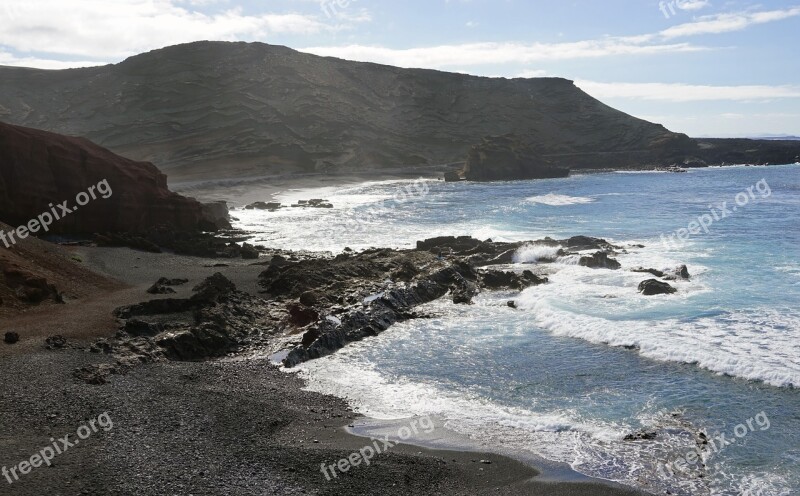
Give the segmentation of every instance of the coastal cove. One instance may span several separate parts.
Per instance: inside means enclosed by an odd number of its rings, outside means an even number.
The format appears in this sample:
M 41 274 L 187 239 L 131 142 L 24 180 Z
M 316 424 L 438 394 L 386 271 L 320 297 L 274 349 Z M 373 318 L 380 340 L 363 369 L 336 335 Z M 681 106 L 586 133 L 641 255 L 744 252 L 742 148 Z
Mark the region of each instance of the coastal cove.
M 414 181 L 371 182 L 364 185 L 290 191 L 276 196 L 287 203 L 303 198 L 324 197 L 337 207 L 331 212 L 285 210 L 269 213 L 234 211 L 242 227 L 255 233 L 259 244 L 297 248 L 294 236 L 305 235 L 287 227 L 299 221 L 324 235 L 303 241 L 302 248 L 317 251 L 368 248 L 372 246 L 411 247 L 418 239 L 457 234 L 508 242 L 592 233 L 624 247 L 622 271 L 587 269 L 566 258 L 548 268 L 550 283 L 517 293 L 483 293 L 467 308 L 442 299 L 423 308 L 431 318 L 397 324 L 388 331 L 300 367 L 312 390 L 346 397 L 358 412 L 384 419 L 433 414 L 468 442 L 459 445 L 524 457 L 526 453 L 568 464 L 581 473 L 655 491 L 669 489 L 675 494 L 738 494 L 746 484 L 760 486 L 766 495 L 797 488 L 791 470 L 798 441 L 790 412 L 798 408 L 797 315 L 794 305 L 800 290 L 797 246 L 791 220 L 800 205 L 796 165 L 759 168 L 742 166 L 691 170 L 688 174 L 606 172 L 553 180 L 491 184 L 428 182 L 429 192 L 422 198 L 397 203 L 393 196 Z M 659 476 L 659 464 L 692 451 L 698 431 L 724 432 L 764 411 L 773 421 L 768 430 L 751 432 L 742 445 L 714 454 L 713 463 L 667 478 Z M 676 283 L 677 294 L 647 298 L 636 293 L 636 285 L 647 277 L 625 270 L 634 267 L 664 269 L 684 263 L 690 268 L 691 280 Z M 680 230 L 723 201 L 737 210 L 682 245 L 662 242 L 661 235 Z M 515 270 L 554 253 L 542 247 L 518 253 L 517 263 L 501 267 Z M 771 188 L 765 191 L 738 208 L 735 195 L 764 180 Z M 624 436 L 641 431 L 658 433 L 654 441 L 624 442 Z M 782 288 L 778 299 L 759 296 L 775 284 Z M 366 219 L 356 231 L 349 227 L 360 211 Z M 659 208 L 632 215 L 657 199 Z M 483 215 L 470 208 L 490 204 Z M 754 475 L 749 468 L 754 462 L 763 470 Z M 517 311 L 505 304 L 515 299 Z

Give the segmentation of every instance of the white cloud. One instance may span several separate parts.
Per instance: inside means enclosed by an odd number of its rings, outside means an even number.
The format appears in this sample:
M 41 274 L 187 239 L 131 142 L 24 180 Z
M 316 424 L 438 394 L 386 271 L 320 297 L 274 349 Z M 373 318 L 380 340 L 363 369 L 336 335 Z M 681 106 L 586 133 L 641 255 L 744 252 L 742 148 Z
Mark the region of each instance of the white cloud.
M 604 57 L 614 55 L 641 55 L 661 53 L 692 52 L 706 49 L 686 43 L 664 44 L 641 44 L 615 38 L 608 39 L 563 43 L 535 43 L 531 44 L 511 43 L 477 43 L 402 49 L 395 49 L 377 46 L 354 45 L 335 47 L 310 47 L 299 50 L 317 55 L 338 57 L 353 60 L 374 62 L 404 67 L 439 69 L 457 66 L 470 66 L 514 63 L 525 64 L 533 62 Z
M 546 77 L 548 73 L 546 70 L 524 70 L 516 75 L 516 77 L 523 78 L 533 78 Z
M 698 10 L 705 8 L 711 5 L 711 2 L 707 0 L 677 0 L 675 5 L 679 8 L 683 10 L 687 10 L 691 11 Z
M 669 39 L 707 34 L 718 34 L 743 30 L 752 25 L 769 23 L 782 20 L 800 15 L 800 7 L 794 7 L 786 9 L 768 11 L 721 14 L 701 17 L 694 21 L 669 28 L 660 32 L 659 36 L 664 39 Z
M 580 80 L 574 83 L 591 95 L 599 99 L 617 98 L 622 99 L 679 102 L 710 101 L 739 101 L 746 102 L 779 99 L 793 99 L 800 98 L 800 86 L 788 85 L 771 86 L 761 85 L 721 86 L 657 83 L 608 83 Z
M 88 61 L 64 61 L 45 59 L 34 57 L 17 57 L 12 54 L 6 52 L 0 51 L 0 65 L 4 66 L 31 67 L 55 70 L 82 67 L 89 67 L 93 66 L 104 65 L 104 62 Z
M 658 33 L 561 43 L 476 43 L 397 49 L 378 46 L 354 45 L 309 47 L 301 50 L 305 52 L 354 60 L 382 63 L 403 67 L 442 69 L 457 67 L 515 63 L 524 64 L 535 62 L 593 58 L 624 55 L 646 55 L 702 51 L 710 48 L 689 43 L 669 41 L 678 38 L 706 34 L 716 34 L 742 30 L 752 25 L 778 21 L 800 15 L 800 6 L 781 10 L 712 15 L 701 17 L 694 21 L 669 28 Z M 706 7 L 711 4 L 704 0 L 683 0 L 677 5 L 686 10 L 696 10 Z
M 73 58 L 84 57 L 107 60 L 117 59 L 152 49 L 185 42 L 210 39 L 232 41 L 262 39 L 268 35 L 311 34 L 342 29 L 342 25 L 334 26 L 324 23 L 315 16 L 293 13 L 246 15 L 237 7 L 206 15 L 191 6 L 209 0 L 75 0 L 37 0 L 33 2 L 21 2 L 17 0 L 0 0 L 0 14 L 5 19 L 0 25 L 0 45 L 24 53 L 46 53 L 66 55 Z

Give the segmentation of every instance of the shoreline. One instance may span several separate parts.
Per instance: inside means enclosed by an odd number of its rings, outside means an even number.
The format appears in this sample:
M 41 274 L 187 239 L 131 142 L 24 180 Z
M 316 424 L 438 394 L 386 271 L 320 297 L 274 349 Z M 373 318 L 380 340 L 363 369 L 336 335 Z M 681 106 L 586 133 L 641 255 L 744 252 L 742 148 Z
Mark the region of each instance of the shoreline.
M 100 385 L 87 385 L 71 375 L 76 368 L 113 362 L 110 355 L 89 351 L 94 338 L 109 338 L 117 329 L 105 324 L 68 337 L 65 349 L 44 350 L 44 335 L 58 327 L 65 316 L 81 310 L 82 300 L 63 306 L 38 309 L 34 328 L 24 328 L 21 343 L 4 347 L 0 373 L 16 379 L 5 386 L 0 425 L 17 427 L 0 430 L 0 442 L 6 447 L 0 465 L 11 466 L 30 457 L 51 437 L 75 431 L 82 421 L 108 411 L 115 424 L 114 429 L 87 441 L 85 450 L 77 448 L 59 458 L 53 468 L 35 470 L 12 486 L 16 495 L 56 492 L 65 484 L 74 492 L 86 491 L 90 494 L 129 494 L 156 495 L 168 490 L 183 494 L 263 494 L 271 489 L 277 494 L 372 494 L 375 487 L 388 494 L 639 495 L 643 493 L 598 480 L 558 480 L 533 465 L 500 454 L 419 446 L 409 441 L 395 447 L 368 468 L 363 466 L 333 481 L 327 481 L 320 470 L 321 463 L 333 464 L 365 446 L 364 438 L 348 431 L 347 425 L 368 419 L 352 412 L 343 399 L 304 390 L 306 382 L 269 364 L 268 359 L 242 355 L 196 362 L 158 362 L 138 365 Z M 190 286 L 215 271 L 223 271 L 239 284 L 253 278 L 262 268 L 240 261 L 225 267 L 209 267 L 211 259 L 145 253 L 123 248 L 78 248 L 87 268 L 125 283 L 130 289 L 107 295 L 108 302 L 95 302 L 100 309 L 127 301 L 152 299 L 143 290 L 158 275 L 190 278 Z M 257 286 L 244 284 L 241 289 L 254 292 Z M 176 457 L 182 461 L 177 473 L 174 466 Z
M 443 181 L 443 174 L 451 170 L 450 165 L 443 165 L 385 169 L 366 172 L 314 173 L 297 173 L 251 176 L 229 179 L 170 180 L 170 188 L 176 192 L 203 202 L 226 201 L 230 207 L 238 208 L 257 201 L 269 202 L 278 200 L 278 196 L 295 191 L 304 191 L 324 188 L 354 186 L 372 182 L 399 181 L 421 178 L 433 181 Z M 657 166 L 646 168 L 600 168 L 572 169 L 570 175 L 588 175 L 614 173 L 657 173 L 670 174 L 675 172 L 659 170 Z M 704 167 L 687 167 L 686 171 L 748 167 L 773 167 L 798 166 L 800 163 L 762 165 L 742 164 L 709 165 Z M 535 179 L 531 181 L 541 181 L 544 179 Z

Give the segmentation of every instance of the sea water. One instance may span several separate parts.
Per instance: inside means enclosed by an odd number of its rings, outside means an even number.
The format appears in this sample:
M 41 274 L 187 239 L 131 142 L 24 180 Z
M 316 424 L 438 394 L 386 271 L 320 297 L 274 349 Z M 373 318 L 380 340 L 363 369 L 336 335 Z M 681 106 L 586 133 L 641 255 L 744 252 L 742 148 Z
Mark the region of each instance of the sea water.
M 339 252 L 345 248 L 412 247 L 417 240 L 443 235 L 469 235 L 482 239 L 517 241 L 585 235 L 600 237 L 622 247 L 617 256 L 623 270 L 591 269 L 576 265 L 577 257 L 563 257 L 550 266 L 550 283 L 520 292 L 483 292 L 471 306 L 454 305 L 446 299 L 425 306 L 432 318 L 410 321 L 299 368 L 312 389 L 345 397 L 359 412 L 383 420 L 430 414 L 478 448 L 514 454 L 529 454 L 566 464 L 578 472 L 656 492 L 693 495 L 800 495 L 800 228 L 800 165 L 695 169 L 683 174 L 649 172 L 585 174 L 562 179 L 479 184 L 432 181 L 391 181 L 283 193 L 282 202 L 318 197 L 333 202 L 334 210 L 289 208 L 274 212 L 237 210 L 238 226 L 256 232 L 256 241 L 272 247 Z M 678 293 L 646 297 L 637 292 L 638 283 L 652 276 L 627 270 L 636 267 L 669 270 L 686 263 L 692 279 L 672 282 Z M 518 270 L 556 254 L 551 247 L 533 245 L 520 248 L 510 269 Z M 654 439 L 630 441 L 625 436 L 641 432 L 655 432 Z M 506 301 L 515 300 L 519 309 L 508 308 Z

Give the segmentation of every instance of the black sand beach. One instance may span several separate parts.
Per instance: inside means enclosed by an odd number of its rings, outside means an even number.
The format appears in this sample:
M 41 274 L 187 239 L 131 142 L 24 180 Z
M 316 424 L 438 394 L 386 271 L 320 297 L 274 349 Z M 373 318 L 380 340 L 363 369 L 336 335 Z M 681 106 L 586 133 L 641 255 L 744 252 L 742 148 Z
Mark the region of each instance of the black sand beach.
M 144 290 L 159 276 L 190 278 L 190 286 L 219 270 L 245 291 L 256 291 L 255 277 L 264 268 L 241 261 L 226 262 L 228 267 L 207 267 L 221 261 L 162 254 L 150 254 L 123 248 L 77 248 L 77 253 L 89 268 L 123 281 L 123 287 L 91 302 L 41 308 L 13 321 L 23 339 L 17 345 L 1 345 L 0 376 L 5 377 L 0 410 L 0 445 L 4 446 L 1 464 L 9 468 L 31 458 L 53 439 L 75 433 L 80 426 L 106 412 L 114 428 L 97 432 L 54 459 L 51 467 L 35 468 L 12 483 L 2 480 L 3 494 L 90 494 L 149 495 L 362 494 L 631 495 L 639 493 L 600 484 L 537 482 L 535 468 L 494 454 L 431 450 L 400 444 L 375 457 L 370 466 L 358 465 L 328 481 L 321 471 L 322 464 L 331 465 L 373 442 L 347 433 L 344 428 L 358 417 L 339 399 L 302 390 L 302 380 L 271 365 L 265 354 L 236 356 L 197 362 L 165 362 L 144 364 L 112 377 L 107 385 L 88 385 L 72 376 L 77 367 L 111 362 L 107 355 L 87 351 L 94 338 L 109 337 L 117 331 L 112 322 L 98 318 L 107 310 L 126 303 L 149 299 Z M 66 348 L 45 350 L 44 335 L 65 334 Z M 84 330 L 60 325 L 79 316 L 81 310 L 87 311 Z M 12 322 L 0 322 L 7 329 Z

